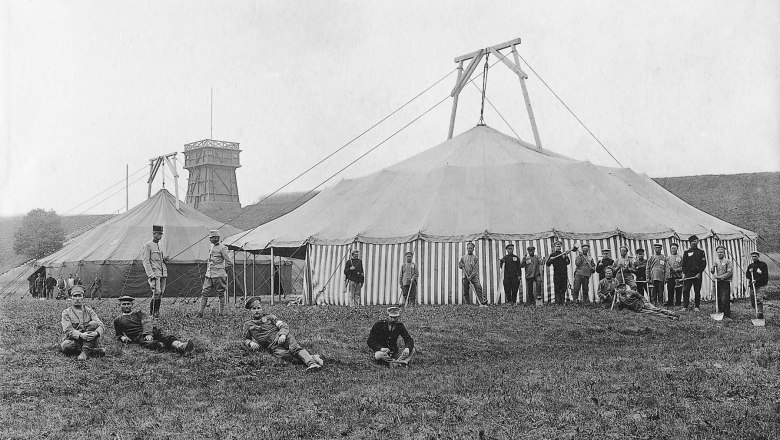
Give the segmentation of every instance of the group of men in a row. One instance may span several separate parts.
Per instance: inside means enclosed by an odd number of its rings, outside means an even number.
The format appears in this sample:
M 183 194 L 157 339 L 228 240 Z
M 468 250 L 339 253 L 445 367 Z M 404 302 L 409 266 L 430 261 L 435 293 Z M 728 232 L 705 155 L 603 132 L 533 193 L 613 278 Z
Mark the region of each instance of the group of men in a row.
M 69 297 L 72 289 L 75 285 L 84 285 L 78 275 L 74 278 L 73 274 L 69 274 L 67 280 L 62 276 L 57 280 L 49 274 L 47 277 L 42 273 L 38 273 L 35 278 L 30 281 L 30 290 L 31 296 L 42 300 L 49 299 L 55 299 L 54 293 L 56 287 L 57 291 L 56 299 L 65 299 Z M 93 300 L 97 294 L 97 299 L 102 299 L 102 280 L 97 273 L 90 287 L 90 296 Z

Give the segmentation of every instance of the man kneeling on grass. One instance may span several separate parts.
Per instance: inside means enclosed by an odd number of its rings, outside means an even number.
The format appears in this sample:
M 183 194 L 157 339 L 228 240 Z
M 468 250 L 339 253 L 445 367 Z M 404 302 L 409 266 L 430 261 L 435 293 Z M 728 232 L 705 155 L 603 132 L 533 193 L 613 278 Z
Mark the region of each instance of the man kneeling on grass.
M 325 364 L 319 355 L 312 355 L 305 349 L 299 345 L 294 336 L 290 333 L 289 326 L 272 314 L 264 314 L 260 298 L 252 297 L 245 304 L 245 308 L 249 310 L 251 318 L 243 324 L 244 345 L 253 351 L 259 351 L 262 347 L 276 357 L 292 363 L 302 363 L 307 365 L 306 371 L 317 371 Z
M 635 312 L 661 316 L 672 319 L 679 319 L 679 315 L 669 310 L 658 307 L 654 305 L 642 295 L 635 291 L 629 289 L 627 285 L 623 283 L 621 283 L 616 286 L 615 291 L 619 303 L 618 306 L 619 309 L 626 308 Z
M 98 347 L 98 342 L 104 331 L 104 325 L 93 309 L 83 304 L 85 290 L 82 285 L 74 285 L 71 291 L 72 306 L 65 309 L 61 315 L 61 325 L 63 333 L 63 338 L 60 348 L 65 355 L 74 355 L 78 353 L 78 361 L 86 361 L 90 356 L 97 357 L 105 356 L 105 350 Z
M 407 367 L 414 353 L 414 342 L 403 323 L 399 322 L 400 311 L 400 307 L 390 307 L 387 309 L 388 317 L 375 323 L 371 329 L 367 342 L 368 345 L 374 353 L 374 360 L 379 363 L 394 367 L 402 366 Z M 397 342 L 399 335 L 404 340 L 404 349 L 399 352 Z
M 151 318 L 149 315 L 140 310 L 132 311 L 134 298 L 130 296 L 123 296 L 119 298 L 122 314 L 114 319 L 114 327 L 116 339 L 124 343 L 136 343 L 146 348 L 158 350 L 168 349 L 176 351 L 183 354 L 192 351 L 194 345 L 191 340 L 183 341 L 174 336 L 166 335 L 157 327 L 153 326 Z

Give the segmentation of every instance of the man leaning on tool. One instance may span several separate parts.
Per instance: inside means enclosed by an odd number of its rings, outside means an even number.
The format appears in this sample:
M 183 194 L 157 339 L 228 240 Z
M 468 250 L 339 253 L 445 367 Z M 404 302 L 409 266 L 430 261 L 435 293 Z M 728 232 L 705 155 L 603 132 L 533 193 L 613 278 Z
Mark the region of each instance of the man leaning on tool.
M 693 287 L 695 295 L 694 298 L 694 311 L 699 312 L 700 308 L 702 278 L 702 274 L 707 266 L 706 256 L 703 250 L 698 248 L 699 238 L 695 235 L 691 235 L 689 239 L 690 248 L 683 253 L 681 265 L 684 279 L 682 294 L 683 300 L 683 308 L 687 309 L 689 305 L 691 287 Z
M 766 291 L 766 286 L 768 285 L 769 277 L 767 264 L 759 259 L 760 255 L 757 251 L 751 252 L 751 262 L 748 266 L 746 272 L 747 282 L 750 283 L 754 280 L 754 285 L 749 287 L 751 294 L 755 294 L 756 311 L 758 319 L 764 319 L 763 301 Z M 754 287 L 755 292 L 752 291 Z

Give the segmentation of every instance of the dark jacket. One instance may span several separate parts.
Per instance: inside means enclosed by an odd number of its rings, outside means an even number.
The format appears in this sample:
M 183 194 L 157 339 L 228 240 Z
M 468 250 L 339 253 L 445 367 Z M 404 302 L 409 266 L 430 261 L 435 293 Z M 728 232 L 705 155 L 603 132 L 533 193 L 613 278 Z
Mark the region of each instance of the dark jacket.
M 755 274 L 755 287 L 758 288 L 766 286 L 768 283 L 769 277 L 768 272 L 768 268 L 766 263 L 762 261 L 752 262 L 747 268 L 746 274 L 748 282 L 752 280 L 752 272 L 756 273 Z
M 567 268 L 571 261 L 568 254 L 562 257 L 554 258 L 564 252 L 554 251 L 549 257 L 546 262 L 546 266 L 552 266 L 554 271 L 554 277 L 558 278 L 562 278 L 567 276 Z
M 359 283 L 363 283 L 365 279 L 364 275 L 364 271 L 361 259 L 350 259 L 345 263 L 344 274 L 346 275 L 346 279 L 352 281 Z M 352 265 L 356 269 L 349 269 Z
M 390 331 L 388 321 L 384 319 L 374 324 L 370 332 L 367 343 L 373 352 L 379 351 L 383 348 L 389 348 L 391 354 L 395 354 L 398 350 L 397 342 L 398 336 L 402 337 L 406 348 L 411 351 L 414 346 L 414 342 L 412 338 L 409 334 L 403 323 L 397 321 L 394 325 L 393 331 Z
M 601 280 L 604 276 L 604 272 L 607 267 L 611 268 L 615 261 L 608 257 L 599 261 L 596 267 L 596 272 L 597 272 L 599 276 L 599 280 Z
M 510 255 L 506 254 L 500 261 L 500 266 L 504 268 L 504 279 L 509 279 L 516 278 L 520 277 L 521 273 L 521 257 L 519 257 L 515 254 Z
M 707 263 L 706 260 L 706 256 L 703 250 L 699 248 L 691 248 L 683 252 L 683 255 L 681 264 L 684 277 L 693 277 L 702 273 L 706 268 Z

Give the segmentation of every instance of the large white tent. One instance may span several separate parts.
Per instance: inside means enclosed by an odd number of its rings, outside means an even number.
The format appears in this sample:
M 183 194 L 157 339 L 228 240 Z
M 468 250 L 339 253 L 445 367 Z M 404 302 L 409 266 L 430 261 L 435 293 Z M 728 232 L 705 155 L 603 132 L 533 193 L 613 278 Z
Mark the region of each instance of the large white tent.
M 307 255 L 312 293 L 323 289 L 325 302 L 344 304 L 342 263 L 352 248 L 360 249 L 366 272 L 364 303 L 386 304 L 398 301 L 398 273 L 405 251 L 413 250 L 421 272 L 418 295 L 423 303 L 450 304 L 463 301 L 457 264 L 467 241 L 475 241 L 481 266 L 481 278 L 491 304 L 504 301 L 498 264 L 507 243 L 514 243 L 518 254 L 523 255 L 528 246 L 534 245 L 541 256 L 550 255 L 554 239 L 563 239 L 565 249 L 588 242 L 595 259 L 604 248 L 611 248 L 614 257 L 620 245 L 625 244 L 633 255 L 637 248 L 651 249 L 653 242 L 663 242 L 665 254 L 676 241 L 685 250 L 689 234 L 697 234 L 711 262 L 716 244 L 724 244 L 737 263 L 744 266 L 746 253 L 755 248 L 755 233 L 727 223 L 685 203 L 650 179 L 627 168 L 612 168 L 572 159 L 534 146 L 485 126 L 478 126 L 458 136 L 388 168 L 363 177 L 341 181 L 292 212 L 251 231 L 226 238 L 225 242 L 249 251 L 268 252 L 272 247 L 277 255 Z M 551 300 L 552 273 L 545 273 L 544 300 Z M 735 290 L 741 283 L 741 274 L 735 274 Z M 595 289 L 596 277 L 591 278 L 591 297 Z M 709 296 L 709 283 L 705 282 L 704 296 Z

